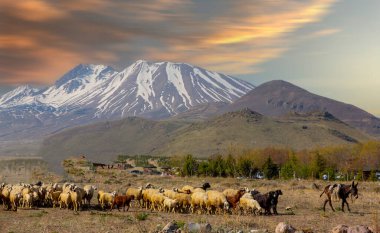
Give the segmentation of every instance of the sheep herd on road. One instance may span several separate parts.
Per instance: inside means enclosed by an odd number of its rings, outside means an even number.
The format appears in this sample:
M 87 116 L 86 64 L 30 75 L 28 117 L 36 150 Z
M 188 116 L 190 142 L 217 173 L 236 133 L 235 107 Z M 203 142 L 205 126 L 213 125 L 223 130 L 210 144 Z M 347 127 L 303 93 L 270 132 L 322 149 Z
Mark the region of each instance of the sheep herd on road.
M 205 183 L 199 187 L 193 187 L 187 184 L 181 188 L 166 189 L 155 187 L 151 184 L 136 188 L 131 187 L 127 189 L 125 193 L 119 195 L 116 191 L 110 192 L 105 192 L 92 185 L 85 185 L 81 187 L 74 183 L 54 184 L 45 184 L 39 182 L 35 184 L 27 184 L 21 183 L 13 185 L 4 183 L 0 184 L 0 202 L 2 202 L 4 209 L 11 210 L 15 210 L 19 207 L 25 208 L 42 207 L 64 208 L 76 211 L 93 208 L 100 208 L 103 210 L 122 209 L 128 211 L 133 201 L 134 206 L 148 210 L 181 213 L 226 214 L 263 214 L 268 215 L 272 214 L 277 214 L 277 205 L 279 196 L 283 194 L 281 190 L 272 191 L 265 193 L 261 193 L 256 190 L 247 188 L 235 189 L 226 189 L 223 191 L 211 190 L 210 183 Z M 97 204 L 91 206 L 91 200 L 96 196 Z

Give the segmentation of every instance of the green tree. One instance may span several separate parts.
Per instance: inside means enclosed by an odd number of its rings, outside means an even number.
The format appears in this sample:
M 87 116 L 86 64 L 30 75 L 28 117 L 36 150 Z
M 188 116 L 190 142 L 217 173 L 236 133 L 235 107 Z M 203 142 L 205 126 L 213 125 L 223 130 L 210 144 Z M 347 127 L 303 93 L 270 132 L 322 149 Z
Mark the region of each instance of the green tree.
M 356 174 L 356 180 L 361 181 L 359 180 L 364 181 L 363 172 L 363 170 L 361 169 L 359 169 Z
M 237 161 L 237 171 L 239 175 L 246 177 L 252 177 L 254 170 L 253 162 L 249 159 L 245 157 L 240 157 Z
M 299 168 L 299 165 L 298 160 L 293 154 L 287 162 L 281 167 L 281 178 L 287 179 L 296 178 L 293 176 L 299 176 L 298 172 Z
M 310 169 L 312 173 L 313 178 L 317 178 L 317 179 L 321 178 L 323 172 L 326 168 L 326 161 L 324 157 L 318 152 L 316 152 L 313 158 Z
M 236 161 L 234 157 L 230 154 L 229 154 L 226 159 L 225 163 L 226 173 L 227 176 L 235 177 L 236 173 Z
M 222 156 L 220 155 L 215 155 L 217 156 L 212 156 L 209 160 L 209 167 L 210 175 L 215 177 L 218 176 L 222 177 L 226 176 L 226 165 L 224 160 Z
M 198 163 L 195 159 L 191 154 L 190 154 L 185 157 L 185 161 L 183 167 L 182 172 L 184 176 L 192 176 L 196 174 L 198 169 Z
M 370 181 L 377 181 L 378 180 L 376 175 L 376 171 L 375 170 L 371 170 L 369 178 Z
M 198 170 L 198 175 L 208 176 L 209 174 L 209 162 L 207 161 L 202 161 L 199 163 Z
M 278 177 L 279 173 L 279 170 L 277 164 L 273 163 L 273 162 L 271 158 L 272 157 L 268 157 L 268 158 L 265 162 L 262 168 L 264 174 L 267 179 L 272 179 Z

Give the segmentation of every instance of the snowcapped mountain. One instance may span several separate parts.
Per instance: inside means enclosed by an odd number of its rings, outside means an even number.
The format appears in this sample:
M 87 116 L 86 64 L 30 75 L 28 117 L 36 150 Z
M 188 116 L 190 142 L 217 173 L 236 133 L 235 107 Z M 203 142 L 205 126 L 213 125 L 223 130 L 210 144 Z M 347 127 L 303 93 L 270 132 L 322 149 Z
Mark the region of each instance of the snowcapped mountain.
M 11 137 L 13 133 L 29 131 L 41 131 L 45 134 L 67 127 L 105 120 L 117 119 L 128 116 L 142 116 L 154 119 L 169 117 L 185 111 L 196 105 L 213 102 L 223 102 L 230 103 L 239 98 L 255 87 L 251 83 L 228 76 L 183 63 L 160 62 L 156 63 L 140 60 L 119 72 L 108 66 L 102 65 L 79 65 L 64 75 L 53 85 L 42 90 L 38 90 L 27 86 L 20 87 L 0 97 L 0 139 L 6 135 Z
M 37 94 L 39 90 L 31 87 L 32 86 L 26 85 L 22 85 L 24 86 L 20 86 L 13 90 L 7 93 L 2 96 L 0 96 L 0 107 L 7 107 L 19 105 L 24 104 L 30 102 L 32 102 L 33 97 Z

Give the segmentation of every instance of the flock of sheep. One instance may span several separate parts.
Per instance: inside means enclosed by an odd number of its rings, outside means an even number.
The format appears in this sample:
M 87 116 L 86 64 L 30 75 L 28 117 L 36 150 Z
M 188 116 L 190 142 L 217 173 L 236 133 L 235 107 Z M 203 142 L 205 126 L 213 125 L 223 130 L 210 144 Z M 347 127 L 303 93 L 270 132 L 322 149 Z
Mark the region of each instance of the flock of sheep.
M 13 185 L 4 183 L 0 185 L 0 199 L 5 209 L 17 210 L 18 207 L 28 208 L 37 207 L 55 207 L 72 209 L 76 211 L 83 209 L 83 207 L 91 208 L 91 199 L 96 195 L 99 207 L 104 210 L 108 209 L 121 208 L 129 210 L 132 200 L 134 201 L 136 207 L 144 208 L 148 210 L 185 213 L 190 213 L 223 214 L 227 213 L 250 214 L 278 214 L 276 209 L 279 195 L 282 195 L 281 190 L 271 191 L 267 193 L 263 194 L 255 190 L 249 190 L 248 188 L 236 189 L 227 189 L 223 191 L 209 190 L 211 187 L 209 183 L 205 183 L 200 187 L 194 187 L 187 185 L 180 189 L 176 188 L 171 189 L 155 188 L 152 184 L 148 184 L 144 187 L 134 188 L 128 188 L 125 194 L 119 195 L 116 191 L 109 193 L 102 190 L 97 191 L 96 187 L 92 185 L 86 185 L 82 187 L 72 183 L 56 184 L 43 184 L 39 182 L 36 184 L 26 184 L 22 183 Z

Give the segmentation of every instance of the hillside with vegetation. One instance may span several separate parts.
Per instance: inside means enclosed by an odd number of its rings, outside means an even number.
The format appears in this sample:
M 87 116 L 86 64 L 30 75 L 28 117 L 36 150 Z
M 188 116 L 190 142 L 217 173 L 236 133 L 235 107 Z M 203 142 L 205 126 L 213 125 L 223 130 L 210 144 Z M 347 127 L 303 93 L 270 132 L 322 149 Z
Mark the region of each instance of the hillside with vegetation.
M 290 115 L 284 118 L 269 118 L 247 109 L 226 114 L 200 122 L 192 122 L 174 120 L 162 121 L 153 121 L 135 117 L 111 122 L 105 122 L 71 129 L 55 135 L 45 140 L 39 153 L 49 162 L 55 164 L 70 156 L 84 154 L 93 161 L 108 161 L 114 159 L 120 154 L 143 154 L 167 156 L 191 154 L 197 157 L 208 157 L 214 154 L 222 154 L 227 152 L 231 146 L 245 148 L 285 147 L 298 150 L 331 145 L 350 145 L 369 140 L 371 138 L 363 134 L 327 113 L 319 113 Z

